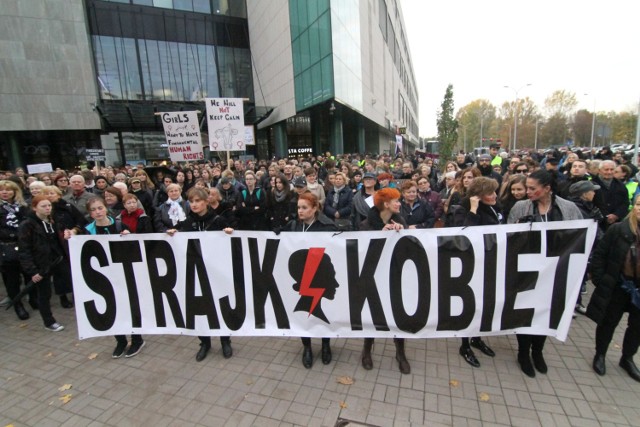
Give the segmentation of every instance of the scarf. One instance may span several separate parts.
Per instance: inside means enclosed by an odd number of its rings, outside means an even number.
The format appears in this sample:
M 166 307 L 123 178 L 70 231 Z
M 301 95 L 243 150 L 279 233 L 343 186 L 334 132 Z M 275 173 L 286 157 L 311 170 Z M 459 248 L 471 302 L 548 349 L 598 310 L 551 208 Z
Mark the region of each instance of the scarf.
M 274 189 L 274 195 L 276 202 L 280 202 L 284 201 L 287 195 L 287 193 L 283 190 L 284 191 L 279 191 L 276 189 Z
M 5 222 L 7 227 L 16 229 L 17 231 L 21 218 L 18 218 L 18 214 L 20 210 L 21 206 L 17 203 L 2 202 L 2 208 L 7 211 Z
M 132 213 L 130 213 L 126 210 L 123 210 L 120 216 L 122 223 L 127 226 L 129 230 L 133 233 L 137 233 L 138 218 L 144 213 L 144 209 L 138 209 Z
M 168 211 L 168 215 L 172 222 L 173 227 L 178 223 L 183 221 L 186 219 L 186 215 L 181 205 L 182 199 L 180 196 L 178 199 L 174 201 L 169 198 L 165 203 L 170 206 Z
M 339 187 L 334 186 L 333 205 L 332 205 L 334 209 L 338 209 L 337 208 L 339 202 L 339 198 L 341 190 L 345 188 L 345 186 Z

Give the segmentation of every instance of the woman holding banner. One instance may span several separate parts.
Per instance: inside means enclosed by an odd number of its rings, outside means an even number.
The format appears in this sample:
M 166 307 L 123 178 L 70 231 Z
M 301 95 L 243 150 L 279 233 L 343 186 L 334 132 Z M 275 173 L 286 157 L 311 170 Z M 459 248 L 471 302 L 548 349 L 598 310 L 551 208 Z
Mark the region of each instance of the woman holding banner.
M 233 229 L 228 227 L 226 222 L 223 217 L 216 214 L 208 205 L 208 198 L 209 194 L 207 190 L 200 188 L 193 188 L 188 191 L 187 196 L 189 202 L 190 210 L 185 219 L 166 231 L 171 236 L 178 232 L 213 231 L 218 231 L 222 230 L 228 234 L 232 233 Z M 211 337 L 207 336 L 199 336 L 200 342 L 200 348 L 196 355 L 196 361 L 200 362 L 207 356 L 208 352 L 211 348 Z M 220 339 L 224 359 L 231 358 L 233 353 L 229 336 L 221 336 Z
M 573 203 L 555 195 L 556 184 L 554 175 L 542 169 L 530 174 L 526 180 L 526 185 L 528 200 L 519 201 L 512 207 L 507 223 L 541 222 L 574 220 L 583 219 L 580 211 Z M 546 336 L 524 334 L 517 334 L 518 346 L 518 362 L 523 372 L 528 376 L 533 378 L 536 374 L 535 370 L 543 374 L 547 373 L 547 366 L 542 353 L 546 340 Z
M 315 195 L 308 191 L 298 196 L 297 207 L 298 219 L 290 221 L 283 229 L 283 231 L 309 232 L 332 231 L 339 231 L 334 223 L 322 213 L 318 199 Z M 307 337 L 302 337 L 303 350 L 302 361 L 303 366 L 308 369 L 313 365 L 313 355 L 311 347 L 311 338 Z M 322 338 L 322 344 L 321 357 L 323 364 L 330 364 L 332 357 L 329 338 Z M 301 280 L 302 271 L 298 271 L 299 267 L 305 264 L 292 256 L 290 263 L 290 270 L 296 270 L 300 274 L 296 274 L 297 278 Z M 327 283 L 321 283 L 313 287 L 332 287 Z M 294 287 L 295 290 L 300 291 L 299 281 Z M 310 314 L 316 315 L 315 310 L 311 310 Z
M 498 225 L 504 222 L 500 210 L 496 207 L 498 182 L 495 179 L 481 176 L 473 179 L 468 186 L 466 196 L 461 202 L 461 208 L 465 213 L 459 216 L 463 219 L 461 224 L 454 224 L 457 226 L 465 226 Z M 464 337 L 459 352 L 466 362 L 474 367 L 480 367 L 480 363 L 476 357 L 471 347 L 476 348 L 489 357 L 495 357 L 495 352 L 479 337 L 472 337 L 471 339 Z
M 367 219 L 360 224 L 360 231 L 374 230 L 393 231 L 399 231 L 407 228 L 407 224 L 400 214 L 401 201 L 400 203 L 401 194 L 397 189 L 387 187 L 376 192 L 374 196 L 374 205 L 370 210 Z M 411 369 L 405 354 L 405 342 L 404 338 L 394 338 L 394 342 L 396 349 L 396 359 L 398 362 L 400 371 L 404 374 L 409 374 Z M 371 370 L 373 367 L 371 352 L 375 338 L 365 338 L 361 359 L 361 362 L 364 369 Z

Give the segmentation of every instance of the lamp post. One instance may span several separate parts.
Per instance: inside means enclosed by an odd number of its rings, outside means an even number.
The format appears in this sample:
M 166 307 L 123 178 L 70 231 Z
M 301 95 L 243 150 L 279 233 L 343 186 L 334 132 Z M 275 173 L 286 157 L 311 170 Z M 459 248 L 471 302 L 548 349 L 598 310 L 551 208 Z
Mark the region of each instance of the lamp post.
M 537 117 L 536 120 L 535 134 L 534 141 L 534 149 L 537 153 L 538 147 L 538 127 L 539 123 L 545 124 L 542 122 L 541 122 L 539 117 Z
M 594 145 L 594 133 L 595 129 L 596 111 L 596 100 L 594 95 L 594 98 L 593 103 L 594 103 L 592 115 L 592 124 L 590 142 L 590 148 L 593 149 Z M 585 92 L 584 96 L 589 96 L 590 94 Z
M 513 142 L 514 140 L 513 146 L 513 150 L 515 153 L 517 142 L 517 127 L 518 105 L 518 97 L 519 91 L 526 87 L 530 86 L 533 84 L 529 83 L 528 83 L 517 89 L 507 85 L 503 86 L 506 88 L 512 89 L 515 93 L 516 96 L 515 101 L 514 125 Z

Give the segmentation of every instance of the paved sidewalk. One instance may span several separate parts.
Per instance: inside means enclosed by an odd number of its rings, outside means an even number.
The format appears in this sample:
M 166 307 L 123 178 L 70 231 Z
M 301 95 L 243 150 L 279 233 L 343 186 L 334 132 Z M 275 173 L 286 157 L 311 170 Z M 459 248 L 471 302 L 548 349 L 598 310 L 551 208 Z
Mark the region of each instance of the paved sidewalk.
M 566 344 L 549 338 L 545 352 L 549 373 L 530 379 L 520 372 L 515 356 L 516 337 L 491 337 L 487 340 L 498 355 L 493 359 L 480 354 L 481 368 L 473 369 L 458 356 L 459 339 L 407 340 L 407 354 L 413 372 L 408 376 L 398 372 L 393 341 L 378 339 L 374 348 L 374 370 L 366 371 L 360 367 L 361 339 L 332 339 L 334 361 L 325 367 L 318 358 L 310 371 L 301 365 L 301 344 L 298 338 L 233 338 L 234 357 L 226 361 L 222 356 L 217 338 L 208 357 L 201 363 L 194 361 L 199 342 L 196 337 L 173 336 L 145 336 L 146 345 L 137 357 L 112 360 L 111 355 L 116 341 L 112 338 L 100 338 L 78 341 L 74 310 L 62 310 L 54 296 L 53 313 L 66 329 L 58 333 L 46 331 L 37 312 L 28 321 L 19 321 L 13 311 L 0 311 L 0 426 L 185 426 L 333 426 L 339 418 L 378 426 L 429 425 L 600 426 L 636 426 L 640 424 L 640 386 L 618 367 L 623 328 L 619 326 L 607 358 L 608 375 L 599 378 L 591 369 L 595 324 L 585 317 L 575 318 Z M 355 380 L 351 386 L 336 382 L 340 376 L 350 376 Z M 320 354 L 320 340 L 313 339 L 315 356 Z M 65 404 L 60 398 L 70 394 L 70 400 Z M 59 391 L 66 384 L 72 385 L 69 390 Z

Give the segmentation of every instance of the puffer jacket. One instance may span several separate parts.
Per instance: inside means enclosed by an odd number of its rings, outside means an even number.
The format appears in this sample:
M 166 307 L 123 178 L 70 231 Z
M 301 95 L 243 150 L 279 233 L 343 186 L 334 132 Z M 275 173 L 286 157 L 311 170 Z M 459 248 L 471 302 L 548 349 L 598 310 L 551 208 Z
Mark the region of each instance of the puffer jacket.
M 58 239 L 58 230 L 53 222 L 45 222 L 40 219 L 33 213 L 29 213 L 26 220 L 21 223 L 19 229 L 19 257 L 21 266 L 25 274 L 29 277 L 31 277 L 38 273 L 43 276 L 49 274 L 54 261 L 62 256 L 64 251 Z

